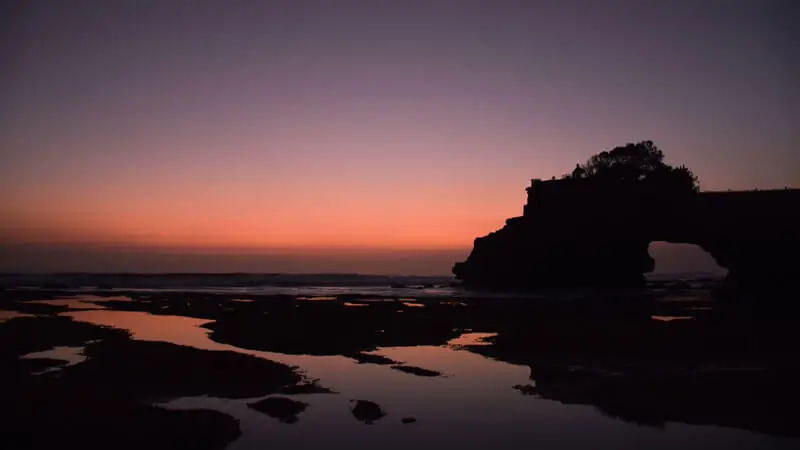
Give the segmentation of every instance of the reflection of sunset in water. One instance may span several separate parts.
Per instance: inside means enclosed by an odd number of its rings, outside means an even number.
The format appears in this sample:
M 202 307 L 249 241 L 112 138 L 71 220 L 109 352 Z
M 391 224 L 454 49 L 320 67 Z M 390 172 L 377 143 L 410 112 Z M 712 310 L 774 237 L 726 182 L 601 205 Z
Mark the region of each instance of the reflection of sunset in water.
M 420 308 L 425 307 L 425 305 L 421 303 L 413 302 L 402 302 L 403 305 L 409 307 L 415 307 Z
M 211 321 L 206 319 L 199 319 L 180 316 L 160 315 L 152 315 L 146 312 L 124 311 L 101 311 L 78 311 L 63 313 L 63 315 L 70 316 L 75 320 L 89 322 L 97 325 L 108 326 L 130 331 L 134 339 L 146 341 L 163 341 L 208 350 L 230 350 L 230 346 L 213 342 L 208 337 L 209 330 L 200 327 Z
M 35 317 L 31 314 L 21 313 L 16 311 L 0 310 L 0 323 L 2 323 L 12 319 L 26 317 Z
M 487 339 L 497 336 L 497 333 L 491 333 L 469 332 L 470 333 L 465 333 L 447 342 L 449 346 L 457 347 L 474 346 L 483 346 L 492 345 L 492 343 L 487 341 Z

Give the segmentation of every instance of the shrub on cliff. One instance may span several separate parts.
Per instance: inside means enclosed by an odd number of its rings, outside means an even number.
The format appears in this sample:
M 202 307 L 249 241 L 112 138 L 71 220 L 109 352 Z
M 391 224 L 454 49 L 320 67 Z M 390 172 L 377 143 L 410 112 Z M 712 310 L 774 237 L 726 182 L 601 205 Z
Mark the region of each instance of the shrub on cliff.
M 636 143 L 630 143 L 592 156 L 585 164 L 576 166 L 575 170 L 564 178 L 582 178 L 606 185 L 635 184 L 639 186 L 657 191 L 674 193 L 699 191 L 699 185 L 697 177 L 685 166 L 674 167 L 664 162 L 664 153 L 651 141 L 643 141 Z

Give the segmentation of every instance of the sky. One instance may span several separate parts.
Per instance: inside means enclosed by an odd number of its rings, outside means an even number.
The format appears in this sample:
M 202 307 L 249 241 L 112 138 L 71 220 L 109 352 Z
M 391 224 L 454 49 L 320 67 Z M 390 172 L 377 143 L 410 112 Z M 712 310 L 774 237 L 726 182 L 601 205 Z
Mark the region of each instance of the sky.
M 705 190 L 800 187 L 799 8 L 794 1 L 709 0 L 397 1 L 212 1 L 196 0 L 84 1 L 4 1 L 0 18 L 0 235 L 0 270 L 91 270 L 96 266 L 146 272 L 156 264 L 177 271 L 192 266 L 186 262 L 164 263 L 163 254 L 240 255 L 254 271 L 333 271 L 345 267 L 364 272 L 448 273 L 455 255 L 466 256 L 474 238 L 501 227 L 506 218 L 521 214 L 529 179 L 562 175 L 593 154 L 629 142 L 650 139 L 665 151 L 668 162 L 690 166 Z M 48 248 L 95 255 L 106 264 L 78 256 L 56 265 Z M 236 264 L 208 256 L 202 263 L 214 271 L 231 271 Z M 405 263 L 399 267 L 391 255 L 402 255 Z

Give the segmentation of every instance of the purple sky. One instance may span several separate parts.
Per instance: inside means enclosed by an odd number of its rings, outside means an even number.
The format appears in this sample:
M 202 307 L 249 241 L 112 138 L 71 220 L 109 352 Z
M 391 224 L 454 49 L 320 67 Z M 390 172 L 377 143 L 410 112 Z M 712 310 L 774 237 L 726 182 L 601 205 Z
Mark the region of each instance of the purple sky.
M 596 152 L 631 141 L 652 139 L 664 150 L 669 161 L 691 167 L 706 190 L 800 187 L 798 124 L 800 116 L 799 9 L 795 2 L 746 0 L 596 1 L 241 1 L 32 1 L 3 4 L 0 83 L 0 212 L 5 218 L 0 234 L 5 243 L 112 244 L 165 248 L 262 249 L 284 248 L 468 249 L 474 237 L 500 227 L 506 217 L 520 214 L 529 178 L 559 175 Z M 273 261 L 262 270 L 282 270 Z

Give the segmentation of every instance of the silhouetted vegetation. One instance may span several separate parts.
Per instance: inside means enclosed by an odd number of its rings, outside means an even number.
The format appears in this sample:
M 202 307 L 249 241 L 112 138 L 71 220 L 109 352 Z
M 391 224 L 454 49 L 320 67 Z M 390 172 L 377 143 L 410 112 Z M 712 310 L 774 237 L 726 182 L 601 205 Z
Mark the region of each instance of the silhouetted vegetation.
M 660 190 L 679 191 L 687 190 L 694 192 L 699 192 L 699 183 L 697 177 L 685 166 L 674 167 L 664 162 L 664 152 L 650 140 L 616 147 L 609 151 L 604 151 L 593 156 L 584 165 L 577 165 L 571 174 L 567 174 L 562 178 L 577 179 L 589 178 L 602 183 L 641 183 L 646 186 L 651 186 Z
M 795 290 L 795 281 L 800 273 L 797 256 L 800 251 L 800 240 L 796 231 L 800 225 L 796 205 L 800 196 L 800 189 L 723 192 L 699 192 L 698 178 L 685 166 L 674 167 L 664 162 L 664 153 L 651 141 L 641 141 L 598 153 L 558 180 L 533 179 L 529 186 L 522 216 L 509 218 L 502 228 L 476 239 L 466 261 L 456 263 L 451 270 L 465 286 L 494 289 L 570 289 L 579 286 L 600 289 L 644 286 L 644 274 L 654 270 L 655 262 L 647 250 L 651 242 L 660 241 L 698 245 L 712 256 L 718 265 L 729 271 L 719 297 L 734 300 L 780 301 Z M 760 295 L 768 286 L 771 295 Z

